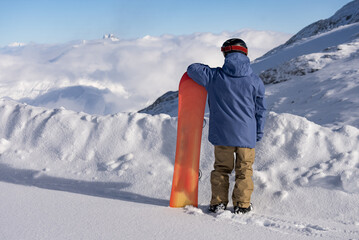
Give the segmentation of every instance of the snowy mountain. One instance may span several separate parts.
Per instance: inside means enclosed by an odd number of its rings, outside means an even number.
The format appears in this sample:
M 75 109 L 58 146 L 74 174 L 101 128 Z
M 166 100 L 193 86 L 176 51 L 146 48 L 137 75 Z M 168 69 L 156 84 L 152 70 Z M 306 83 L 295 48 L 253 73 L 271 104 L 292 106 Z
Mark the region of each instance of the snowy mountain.
M 359 36 L 352 41 L 335 46 L 326 48 L 322 52 L 318 52 L 310 54 L 302 55 L 277 66 L 273 68 L 270 68 L 260 73 L 261 78 L 265 84 L 276 83 L 286 81 L 290 79 L 295 76 L 301 76 L 318 71 L 338 61 L 345 59 L 349 61 L 356 58 L 358 54 L 358 48 Z
M 314 36 L 323 33 L 330 31 L 333 29 L 346 25 L 354 23 L 359 22 L 359 1 L 355 0 L 347 4 L 339 10 L 331 17 L 327 19 L 318 21 L 304 28 L 292 37 L 284 44 L 272 50 L 265 54 L 262 58 L 264 58 L 282 49 L 294 44 L 300 40 Z
M 345 6 L 329 19 L 320 21 L 305 28 L 297 34 L 296 41 L 291 41 L 271 51 L 255 61 L 253 67 L 267 85 L 266 90 L 268 106 L 270 110 L 279 113 L 285 112 L 305 117 L 309 120 L 321 125 L 334 126 L 352 125 L 359 128 L 358 111 L 354 110 L 359 108 L 359 104 L 357 96 L 359 92 L 359 83 L 357 66 L 359 65 L 359 36 L 358 9 L 359 1 L 353 1 Z M 327 31 L 312 35 L 309 30 L 323 25 L 322 23 L 326 23 L 325 27 Z M 278 83 L 287 81 L 276 86 L 269 83 Z
M 316 35 L 309 38 L 301 40 L 290 46 L 285 47 L 278 51 L 272 53 L 266 57 L 262 57 L 257 59 L 253 62 L 253 70 L 258 73 L 261 73 L 269 69 L 274 69 L 284 64 L 289 61 L 298 57 L 310 54 L 317 53 L 325 52 L 334 48 L 339 45 L 349 43 L 353 41 L 358 38 L 359 27 L 359 23 L 351 24 L 339 27 L 328 32 Z
M 105 34 L 103 37 L 103 39 L 110 39 L 112 41 L 120 41 L 119 37 L 118 39 L 114 34 Z
M 177 115 L 178 99 L 178 91 L 169 91 L 163 95 L 158 98 L 154 103 L 147 107 L 137 112 L 141 113 L 145 113 L 154 115 L 160 113 L 162 113 L 167 114 L 171 116 L 175 116 Z
M 288 66 L 289 61 L 295 62 L 295 58 L 306 55 L 316 53 L 325 52 L 334 48 L 339 45 L 351 42 L 359 37 L 359 0 L 356 0 L 349 3 L 336 12 L 333 16 L 325 20 L 318 21 L 304 28 L 296 34 L 285 43 L 275 48 L 253 62 L 253 68 L 258 74 L 271 68 L 274 69 L 280 65 L 285 64 Z

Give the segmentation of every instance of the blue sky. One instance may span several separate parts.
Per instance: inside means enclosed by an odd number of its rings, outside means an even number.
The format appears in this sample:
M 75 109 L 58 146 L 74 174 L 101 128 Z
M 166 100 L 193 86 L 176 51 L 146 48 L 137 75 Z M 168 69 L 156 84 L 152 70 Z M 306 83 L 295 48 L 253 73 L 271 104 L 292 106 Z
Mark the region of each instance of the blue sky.
M 13 42 L 59 43 L 74 40 L 81 40 L 100 39 L 104 34 L 112 33 L 121 38 L 138 38 L 147 35 L 158 36 L 164 34 L 172 34 L 179 35 L 197 32 L 206 32 L 219 33 L 225 31 L 234 31 L 242 29 L 270 30 L 294 34 L 307 25 L 317 20 L 328 18 L 351 0 L 246 0 L 223 0 L 219 1 L 209 0 L 129 0 L 6 0 L 0 0 L 0 47 Z

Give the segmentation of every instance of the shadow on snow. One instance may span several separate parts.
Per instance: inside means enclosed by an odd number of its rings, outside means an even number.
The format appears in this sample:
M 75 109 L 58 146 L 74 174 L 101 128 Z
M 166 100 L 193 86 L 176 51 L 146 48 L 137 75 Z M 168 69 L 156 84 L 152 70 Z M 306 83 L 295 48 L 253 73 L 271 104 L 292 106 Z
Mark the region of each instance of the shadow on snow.
M 32 186 L 45 189 L 69 192 L 74 193 L 105 198 L 114 199 L 130 202 L 162 206 L 169 206 L 169 201 L 167 200 L 153 198 L 121 190 L 131 185 L 129 183 L 119 182 L 92 182 L 88 181 L 68 179 L 48 176 L 43 173 L 44 172 L 24 169 L 16 169 L 4 164 L 0 164 L 0 181 L 3 182 L 27 186 Z

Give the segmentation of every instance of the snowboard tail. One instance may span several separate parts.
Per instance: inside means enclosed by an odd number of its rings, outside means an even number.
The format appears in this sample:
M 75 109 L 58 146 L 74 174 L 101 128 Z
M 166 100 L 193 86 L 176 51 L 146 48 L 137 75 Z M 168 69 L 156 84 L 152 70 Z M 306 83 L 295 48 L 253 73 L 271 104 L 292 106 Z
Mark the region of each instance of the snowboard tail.
M 198 185 L 199 165 L 201 141 L 206 100 L 207 96 L 207 92 L 205 88 L 195 82 L 185 73 L 182 77 L 179 85 L 178 110 L 178 118 L 177 139 L 175 161 L 170 203 L 170 207 L 182 207 L 189 205 L 198 206 Z

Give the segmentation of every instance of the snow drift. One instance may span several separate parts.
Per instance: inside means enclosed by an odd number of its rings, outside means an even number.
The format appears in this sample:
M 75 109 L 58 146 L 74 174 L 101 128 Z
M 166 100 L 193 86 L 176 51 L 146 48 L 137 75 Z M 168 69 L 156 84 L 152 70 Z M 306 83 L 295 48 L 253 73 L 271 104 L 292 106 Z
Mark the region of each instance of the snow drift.
M 50 110 L 2 100 L 0 104 L 1 123 L 0 128 L 0 145 L 1 181 L 31 185 L 44 188 L 83 193 L 121 199 L 132 199 L 166 205 L 170 195 L 174 161 L 177 118 L 172 118 L 167 115 L 151 115 L 136 113 L 122 113 L 105 116 L 96 116 L 59 109 Z M 334 130 L 317 125 L 301 117 L 288 114 L 269 113 L 264 140 L 258 145 L 255 167 L 255 189 L 253 201 L 259 212 L 271 214 L 293 214 L 301 216 L 314 216 L 340 221 L 350 219 L 354 221 L 357 215 L 352 209 L 356 207 L 359 196 L 359 129 L 351 126 L 345 126 Z M 199 186 L 199 205 L 207 205 L 210 197 L 209 177 L 213 162 L 213 148 L 206 139 L 208 130 L 206 125 L 203 136 L 200 167 L 203 174 Z M 303 197 L 314 192 L 322 192 L 318 196 L 318 200 L 331 196 L 331 201 L 326 203 L 321 202 L 309 204 L 303 201 Z M 92 181 L 95 188 L 89 188 L 84 184 L 76 184 L 76 181 Z M 146 187 L 150 182 L 152 187 Z M 334 210 L 331 205 L 337 205 Z M 343 213 L 337 216 L 337 211 Z

